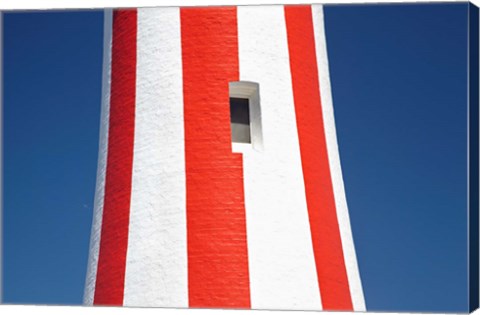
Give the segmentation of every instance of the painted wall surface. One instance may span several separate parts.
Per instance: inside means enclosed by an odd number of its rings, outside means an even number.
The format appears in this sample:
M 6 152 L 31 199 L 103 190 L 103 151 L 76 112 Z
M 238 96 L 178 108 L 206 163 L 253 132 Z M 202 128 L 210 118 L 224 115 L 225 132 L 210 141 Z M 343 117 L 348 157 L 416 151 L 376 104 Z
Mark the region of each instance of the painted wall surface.
M 322 5 L 298 6 L 187 8 L 151 8 L 107 11 L 105 17 L 104 76 L 99 163 L 89 263 L 84 304 L 103 305 L 320 310 L 366 310 L 350 225 L 337 144 L 329 75 Z M 231 143 L 229 103 L 229 83 L 238 81 L 256 82 L 259 90 L 259 109 L 253 119 L 260 123 L 261 145 Z
M 105 38 L 112 39 L 114 13 L 104 14 L 104 10 L 7 11 L 2 13 L 2 65 L 3 110 L 2 303 L 23 304 L 77 305 L 83 303 L 96 185 L 97 191 L 87 303 L 125 305 L 225 305 L 239 308 L 249 302 L 251 307 L 345 307 L 345 281 L 338 282 L 343 295 L 328 293 L 334 291 L 321 271 L 329 266 L 312 236 L 345 239 L 342 231 L 351 230 L 367 311 L 464 313 L 474 304 L 474 185 L 477 185 L 472 173 L 475 163 L 474 25 L 479 25 L 468 2 L 431 4 L 324 5 L 322 9 L 285 11 L 284 7 L 238 7 L 235 15 L 232 10 L 221 11 L 223 28 L 237 27 L 207 38 L 208 29 L 199 26 L 215 18 L 203 12 L 203 21 L 193 19 L 197 14 L 183 14 L 182 9 L 136 10 L 136 24 L 130 15 L 118 20 L 136 31 L 115 33 L 115 51 L 110 40 L 104 41 L 104 17 L 110 20 Z M 238 67 L 238 82 L 227 82 L 231 95 L 252 97 L 252 145 L 228 144 L 225 84 L 212 79 L 228 74 L 229 81 Z M 312 216 L 335 206 L 338 223 L 343 204 L 351 222 L 351 229 L 339 222 L 337 233 L 317 234 L 314 230 L 326 231 L 327 220 L 319 222 Z M 224 223 L 205 230 L 199 228 L 220 222 L 218 217 L 239 218 L 244 213 L 244 222 L 232 225 L 239 245 L 239 259 L 226 254 L 234 252 Z M 222 117 L 203 129 L 197 103 L 211 111 L 213 103 Z M 220 158 L 229 165 L 241 165 L 242 171 L 225 172 L 228 167 L 214 169 Z M 331 185 L 322 183 L 328 176 L 311 176 L 325 171 L 325 147 L 326 147 Z M 102 59 L 106 57 L 102 124 L 101 122 Z M 338 137 L 339 160 L 331 157 L 332 134 Z M 345 263 L 343 278 L 351 276 L 347 249 L 341 252 Z M 230 48 L 218 52 L 207 43 L 228 41 Z M 214 146 L 215 155 L 209 161 L 194 160 Z M 349 281 L 347 291 L 355 308 L 354 281 Z M 183 58 L 192 53 L 202 58 L 201 65 Z M 187 25 L 197 25 L 196 37 L 182 38 L 196 30 L 186 30 Z M 324 24 L 327 47 L 317 37 Z M 227 277 L 231 291 L 225 291 L 221 281 Z M 209 185 L 193 171 L 199 168 Z M 306 137 L 310 134 L 326 133 L 324 137 Z M 211 212 L 205 205 L 218 204 Z M 333 104 L 329 104 L 330 80 Z M 243 194 L 236 185 L 241 178 Z M 204 53 L 217 56 L 213 62 Z M 235 205 L 233 213 L 225 200 Z M 219 241 L 214 243 L 205 240 L 214 237 Z M 327 254 L 338 258 L 338 251 Z

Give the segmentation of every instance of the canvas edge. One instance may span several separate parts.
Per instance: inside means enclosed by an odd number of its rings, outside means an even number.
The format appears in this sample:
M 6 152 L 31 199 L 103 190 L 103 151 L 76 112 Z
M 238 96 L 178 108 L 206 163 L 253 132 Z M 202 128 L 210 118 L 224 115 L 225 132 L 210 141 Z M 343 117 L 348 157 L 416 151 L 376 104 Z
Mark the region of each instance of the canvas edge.
M 468 262 L 468 280 L 469 286 L 468 290 L 469 294 L 468 298 L 469 310 L 471 312 L 475 311 L 479 306 L 479 86 L 479 8 L 472 3 L 469 3 L 468 10 L 468 131 L 469 135 L 468 162 L 469 173 L 468 192 L 468 229 L 469 233 Z

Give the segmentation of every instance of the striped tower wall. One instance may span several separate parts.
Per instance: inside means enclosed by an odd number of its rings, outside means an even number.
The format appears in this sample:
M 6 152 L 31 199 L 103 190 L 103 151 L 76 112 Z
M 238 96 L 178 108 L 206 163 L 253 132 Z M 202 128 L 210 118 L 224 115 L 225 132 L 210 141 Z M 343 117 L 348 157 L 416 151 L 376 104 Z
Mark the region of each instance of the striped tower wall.
M 337 144 L 330 85 L 322 5 L 306 6 L 260 6 L 189 8 L 151 8 L 105 11 L 103 93 L 98 169 L 89 261 L 84 301 L 86 305 L 108 305 L 178 307 L 207 307 L 304 310 L 366 310 L 350 225 Z M 252 111 L 252 145 L 231 143 L 229 92 L 237 81 L 254 82 L 258 88 L 258 108 Z

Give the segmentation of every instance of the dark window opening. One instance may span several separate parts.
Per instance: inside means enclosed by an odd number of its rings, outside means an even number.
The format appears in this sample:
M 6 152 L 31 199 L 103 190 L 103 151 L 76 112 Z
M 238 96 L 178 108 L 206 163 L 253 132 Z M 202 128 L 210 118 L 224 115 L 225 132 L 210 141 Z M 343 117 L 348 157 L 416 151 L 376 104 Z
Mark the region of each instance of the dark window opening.
M 250 99 L 244 98 L 230 98 L 230 114 L 231 124 L 232 138 L 232 142 L 243 143 L 251 143 L 250 126 L 249 100 Z

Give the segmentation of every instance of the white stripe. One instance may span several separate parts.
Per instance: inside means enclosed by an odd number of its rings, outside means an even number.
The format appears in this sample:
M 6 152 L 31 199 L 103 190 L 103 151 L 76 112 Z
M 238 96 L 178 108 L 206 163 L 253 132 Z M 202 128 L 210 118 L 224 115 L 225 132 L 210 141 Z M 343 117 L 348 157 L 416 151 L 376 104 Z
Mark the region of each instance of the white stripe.
M 352 300 L 354 311 L 366 311 L 365 303 L 353 240 L 345 192 L 337 142 L 335 123 L 330 81 L 324 24 L 323 8 L 322 5 L 312 5 L 312 14 L 314 29 L 317 61 L 320 86 L 320 91 L 328 153 L 330 167 L 336 207 L 345 262 Z
M 112 10 L 104 10 L 104 47 L 102 89 L 102 99 L 100 125 L 99 149 L 97 175 L 93 217 L 90 244 L 90 249 L 87 270 L 87 274 L 84 295 L 84 305 L 93 305 L 99 254 L 104 200 L 105 183 L 107 163 L 109 122 L 110 98 L 111 57 L 112 31 Z
M 124 306 L 159 307 L 188 307 L 186 223 L 186 199 L 185 176 L 183 104 L 180 23 L 179 8 L 147 8 L 138 10 L 136 99 L 135 132 L 131 203 L 124 298 Z
M 263 141 L 263 148 L 260 152 L 248 146 L 233 146 L 243 152 L 245 195 L 251 298 L 252 309 L 264 309 L 317 310 L 322 309 L 309 224 L 295 114 L 284 11 L 283 6 L 264 6 L 262 7 L 238 7 L 238 23 L 240 79 L 259 83 Z

